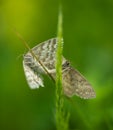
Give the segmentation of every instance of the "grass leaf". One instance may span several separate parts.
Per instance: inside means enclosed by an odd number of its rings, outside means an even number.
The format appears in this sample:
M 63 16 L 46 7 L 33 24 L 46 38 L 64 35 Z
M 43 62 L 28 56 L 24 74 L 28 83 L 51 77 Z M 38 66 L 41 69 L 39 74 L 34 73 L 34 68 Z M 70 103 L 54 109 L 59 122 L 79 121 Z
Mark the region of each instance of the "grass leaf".
M 68 123 L 69 117 L 69 113 L 67 114 L 65 113 L 64 102 L 63 92 L 62 85 L 62 60 L 63 44 L 63 36 L 62 21 L 63 23 L 62 18 L 62 10 L 61 5 L 59 9 L 58 22 L 58 28 L 57 37 L 58 39 L 57 44 L 56 59 L 56 124 L 57 130 L 68 130 Z

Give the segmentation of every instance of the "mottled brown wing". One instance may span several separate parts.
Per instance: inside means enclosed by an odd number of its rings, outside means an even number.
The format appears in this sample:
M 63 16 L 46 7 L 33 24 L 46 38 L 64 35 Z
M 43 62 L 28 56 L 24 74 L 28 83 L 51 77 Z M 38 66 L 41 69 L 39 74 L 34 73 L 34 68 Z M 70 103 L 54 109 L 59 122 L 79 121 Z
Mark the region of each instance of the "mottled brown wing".
M 82 98 L 86 99 L 91 98 L 95 98 L 96 95 L 91 85 L 77 70 L 73 68 L 69 65 L 67 68 L 67 69 L 64 70 L 62 75 L 63 77 L 63 86 L 64 94 L 68 96 L 69 97 L 73 97 L 71 96 L 76 95 Z

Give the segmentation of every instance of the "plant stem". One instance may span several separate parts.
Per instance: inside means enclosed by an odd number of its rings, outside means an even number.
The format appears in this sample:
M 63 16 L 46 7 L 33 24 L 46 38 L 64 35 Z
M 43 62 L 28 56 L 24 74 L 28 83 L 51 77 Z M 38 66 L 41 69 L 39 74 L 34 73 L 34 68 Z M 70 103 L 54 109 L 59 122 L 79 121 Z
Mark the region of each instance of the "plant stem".
M 64 105 L 63 89 L 62 88 L 62 59 L 63 43 L 62 41 L 63 37 L 62 21 L 62 15 L 61 6 L 60 6 L 58 18 L 58 35 L 57 33 L 58 40 L 57 44 L 56 59 L 56 124 L 57 130 L 68 130 L 68 123 L 69 115 L 67 115 L 65 114 Z

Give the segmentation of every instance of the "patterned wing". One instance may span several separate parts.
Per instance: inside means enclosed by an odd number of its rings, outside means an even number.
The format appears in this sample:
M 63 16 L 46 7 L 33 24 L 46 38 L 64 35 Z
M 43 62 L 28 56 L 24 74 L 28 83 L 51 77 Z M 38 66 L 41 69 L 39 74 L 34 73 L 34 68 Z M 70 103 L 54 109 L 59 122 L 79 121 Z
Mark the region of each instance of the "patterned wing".
M 30 56 L 32 55 L 26 55 L 24 56 L 23 65 L 24 71 L 28 84 L 30 87 L 30 88 L 35 89 L 35 88 L 39 88 L 39 86 L 43 86 L 42 87 L 44 86 L 43 83 L 42 77 L 40 75 L 40 71 L 38 69 L 37 65 L 35 65 L 35 64 L 32 57 Z
M 80 73 L 81 72 L 79 72 L 75 69 L 69 65 L 69 62 L 68 65 L 64 67 L 62 77 L 63 75 L 63 84 L 64 94 L 68 96 L 69 97 L 73 97 L 71 96 L 76 95 L 82 98 L 86 99 L 91 98 L 95 98 L 96 95 L 91 85 Z M 66 62 L 68 61 L 66 61 L 65 64 L 67 64 Z
M 37 56 L 38 60 L 41 61 L 41 62 L 47 70 L 49 73 L 54 73 L 55 71 L 55 59 L 56 61 L 55 57 L 56 59 L 56 54 L 57 42 L 57 38 L 53 38 L 51 39 L 46 41 L 36 46 L 32 49 L 33 53 Z M 63 56 L 63 64 L 65 62 L 65 58 Z
M 56 38 L 52 38 L 54 39 L 51 39 L 42 43 L 41 43 L 33 48 L 32 47 L 32 51 L 34 54 L 43 65 L 46 69 L 51 75 L 55 73 L 55 56 L 57 43 L 57 39 Z M 29 52 L 24 55 L 23 66 L 26 77 L 27 80 L 30 87 L 31 88 L 38 88 L 39 86 L 43 86 L 43 82 L 41 76 L 40 78 L 41 73 L 47 74 L 46 73 L 43 68 L 38 62 L 32 55 L 30 52 Z M 63 62 L 65 62 L 65 60 L 63 57 Z

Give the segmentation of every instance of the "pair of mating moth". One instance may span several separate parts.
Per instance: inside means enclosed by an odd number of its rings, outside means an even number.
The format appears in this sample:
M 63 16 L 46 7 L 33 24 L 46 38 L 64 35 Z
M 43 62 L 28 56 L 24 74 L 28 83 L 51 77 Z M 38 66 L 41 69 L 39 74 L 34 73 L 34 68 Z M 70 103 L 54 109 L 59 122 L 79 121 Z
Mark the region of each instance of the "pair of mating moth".
M 57 44 L 58 40 L 57 38 L 52 38 L 54 39 L 51 39 L 41 43 L 33 48 L 31 50 L 33 54 L 32 55 L 30 51 L 24 55 L 23 66 L 26 78 L 29 86 L 33 89 L 38 88 L 41 86 L 43 87 L 44 86 L 43 81 L 41 74 L 46 74 L 48 73 L 55 81 L 56 77 L 56 71 L 55 67 L 56 55 Z M 91 85 L 80 73 L 80 72 L 73 68 L 67 60 L 63 57 L 62 58 L 62 81 L 63 91 L 66 96 L 71 97 L 74 95 L 76 95 L 80 97 L 85 99 L 94 98 L 96 97 L 95 91 L 93 89 Z M 45 71 L 46 68 L 47 72 Z M 33 55 L 34 53 L 35 57 Z M 36 58 L 37 56 L 37 60 Z

